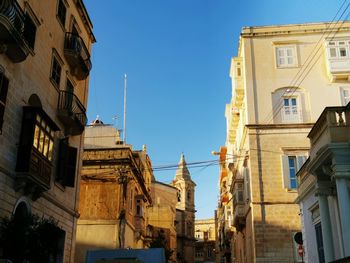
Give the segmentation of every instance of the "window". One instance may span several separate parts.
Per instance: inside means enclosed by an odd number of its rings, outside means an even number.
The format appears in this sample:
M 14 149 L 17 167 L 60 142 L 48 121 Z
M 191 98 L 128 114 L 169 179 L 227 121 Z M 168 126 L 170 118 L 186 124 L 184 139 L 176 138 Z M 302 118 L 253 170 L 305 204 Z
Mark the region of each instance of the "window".
M 298 171 L 302 166 L 308 157 L 305 155 L 283 155 L 282 158 L 283 178 L 283 184 L 284 188 L 291 189 L 296 189 L 297 187 L 297 182 L 296 175 Z
M 53 157 L 54 134 L 53 130 L 45 120 L 45 119 L 40 116 L 41 115 L 36 115 L 35 127 L 34 132 L 33 147 L 43 156 L 48 160 L 51 162 Z
M 2 128 L 3 124 L 6 101 L 8 89 L 9 80 L 5 77 L 3 73 L 0 72 L 0 134 L 2 134 Z
M 341 97 L 341 101 L 343 106 L 346 106 L 350 101 L 350 87 L 341 87 L 340 89 Z
M 34 49 L 36 34 L 36 25 L 28 13 L 26 13 L 25 16 L 23 36 L 26 41 L 28 45 L 31 49 Z
M 139 216 L 144 216 L 143 205 L 143 197 L 142 195 L 138 195 L 137 197 L 136 195 L 136 215 Z
M 131 213 L 133 211 L 133 207 L 134 197 L 133 189 L 130 190 L 130 194 L 129 209 Z
M 301 122 L 302 120 L 301 115 L 301 111 L 298 101 L 297 97 L 286 97 L 284 98 L 283 99 L 282 118 L 283 123 L 284 122 L 290 123 Z
M 25 176 L 23 180 L 29 180 L 29 177 L 35 177 L 36 181 L 40 181 L 40 185 L 47 190 L 50 188 L 50 184 L 52 167 L 54 144 L 54 132 L 60 129 L 57 126 L 41 107 L 25 106 L 23 108 L 23 112 L 21 132 L 18 148 L 17 157 L 16 170 L 17 172 L 26 173 L 31 176 Z
M 50 78 L 53 83 L 57 89 L 58 88 L 59 88 L 60 81 L 61 75 L 61 69 L 62 69 L 61 65 L 55 55 L 53 55 L 52 59 L 51 74 Z
M 57 17 L 59 21 L 63 28 L 65 28 L 66 14 L 67 9 L 64 3 L 63 4 L 63 0 L 59 0 L 58 2 Z
M 320 222 L 315 225 L 316 242 L 317 244 L 317 249 L 319 261 L 321 263 L 325 263 L 324 252 L 323 242 L 322 235 L 322 231 L 321 222 Z
M 187 193 L 187 198 L 189 202 L 191 198 L 191 192 L 189 190 Z
M 350 41 L 342 40 L 338 41 L 329 41 L 327 44 L 328 57 L 331 59 L 337 59 L 348 58 L 349 56 Z
M 276 47 L 276 59 L 277 67 L 293 67 L 297 66 L 297 60 L 296 51 L 296 47 L 294 46 L 283 46 L 279 47 Z

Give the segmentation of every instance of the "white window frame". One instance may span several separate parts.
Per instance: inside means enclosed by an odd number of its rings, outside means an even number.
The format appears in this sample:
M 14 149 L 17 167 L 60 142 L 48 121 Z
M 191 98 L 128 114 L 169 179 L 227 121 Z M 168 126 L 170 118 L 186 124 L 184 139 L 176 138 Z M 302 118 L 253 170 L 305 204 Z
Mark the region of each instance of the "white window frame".
M 281 46 L 276 46 L 275 49 L 276 64 L 277 68 L 284 68 L 297 67 L 298 65 L 298 61 L 297 50 L 296 45 L 283 45 Z M 292 54 L 288 54 L 288 51 L 292 52 L 290 53 Z M 282 58 L 284 62 L 282 64 Z M 291 61 L 288 60 L 292 59 L 291 60 Z
M 303 121 L 302 114 L 301 99 L 300 101 L 299 96 L 286 96 L 284 97 L 283 97 L 281 113 L 281 118 L 283 123 L 299 123 Z M 289 105 L 287 106 L 286 107 L 284 103 L 286 99 L 287 100 L 289 101 Z M 291 104 L 292 100 L 294 100 L 296 101 L 296 105 L 294 106 Z M 289 110 L 290 114 L 286 114 Z
M 339 59 L 349 58 L 350 56 L 350 40 L 332 40 L 326 42 L 327 53 L 328 59 L 336 60 Z M 346 52 L 345 56 L 340 52 L 343 50 Z M 334 56 L 332 56 L 332 54 L 331 50 L 334 50 L 335 52 Z
M 292 153 L 290 154 L 286 154 L 281 156 L 282 162 L 282 178 L 283 188 L 290 190 L 296 190 L 298 186 L 297 184 L 297 180 L 296 175 L 299 170 L 305 162 L 307 160 L 308 156 L 306 153 L 302 154 L 296 154 Z M 292 187 L 290 172 L 289 160 L 290 159 L 288 158 L 295 157 L 295 165 L 296 165 L 295 169 L 295 173 L 296 187 Z
M 350 101 L 350 86 L 346 86 L 348 87 L 340 87 L 340 93 L 342 106 L 346 106 Z M 348 93 L 347 95 L 344 93 Z

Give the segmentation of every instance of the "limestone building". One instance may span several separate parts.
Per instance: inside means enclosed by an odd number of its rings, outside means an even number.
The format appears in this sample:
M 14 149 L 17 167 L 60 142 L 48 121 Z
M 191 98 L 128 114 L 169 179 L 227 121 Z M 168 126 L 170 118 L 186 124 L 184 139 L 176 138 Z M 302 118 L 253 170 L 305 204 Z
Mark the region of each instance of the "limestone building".
M 350 195 L 349 191 L 350 169 L 350 103 L 346 106 L 340 107 L 326 107 L 308 135 L 311 145 L 309 155 L 310 157 L 297 174 L 298 182 L 298 197 L 297 201 L 300 205 L 300 210 L 302 221 L 302 225 L 303 245 L 305 253 L 304 261 L 308 263 L 315 262 L 349 262 L 350 258 Z
M 76 254 L 75 263 L 85 262 L 85 257 L 87 250 L 100 249 L 147 248 L 151 237 L 147 209 L 152 205 L 151 184 L 153 176 L 151 162 L 146 152 L 146 147 L 141 151 L 134 151 L 131 146 L 124 143 L 120 140 L 118 130 L 111 125 L 107 125 L 98 119 L 94 123 L 86 128 L 84 145 L 83 164 L 81 172 L 81 186 L 79 208 L 80 217 L 78 221 Z
M 232 205 L 232 222 L 236 230 L 232 238 L 234 251 L 232 258 L 235 262 L 296 262 L 301 260 L 297 252 L 297 247 L 293 239 L 294 232 L 301 230 L 299 206 L 293 202 L 297 197 L 297 182 L 296 173 L 307 158 L 310 145 L 307 135 L 326 105 L 340 105 L 349 99 L 349 82 L 350 68 L 349 51 L 350 23 L 346 21 L 338 23 L 324 23 L 255 27 L 244 27 L 241 33 L 237 56 L 232 59 L 230 74 L 232 81 L 232 98 L 226 109 L 227 129 L 225 166 L 227 174 L 222 180 L 226 181 L 226 189 L 221 192 L 222 197 L 230 190 L 233 200 L 226 203 Z M 221 201 L 221 205 L 226 206 L 225 202 Z
M 178 192 L 178 201 L 176 205 L 176 217 L 177 247 L 177 261 L 182 263 L 186 263 L 194 262 L 195 254 L 194 256 L 195 248 L 194 228 L 195 218 L 195 188 L 196 184 L 192 180 L 183 154 L 182 153 L 178 167 L 172 185 L 177 188 Z
M 58 236 L 52 237 L 56 251 L 49 256 L 57 262 L 73 262 L 77 219 L 79 215 L 77 210 L 80 179 L 75 175 L 79 173 L 81 163 L 80 158 L 82 151 L 82 133 L 86 124 L 86 109 L 89 79 L 91 47 L 95 40 L 92 30 L 92 24 L 82 0 L 62 0 L 44 1 L 22 0 L 2 0 L 0 4 L 0 217 L 14 216 L 15 224 L 33 214 L 46 218 L 53 218 L 57 225 Z M 4 247 L 0 258 L 10 258 L 19 256 L 22 252 L 17 250 L 14 256 Z M 20 260 L 29 259 L 24 256 Z
M 195 236 L 196 240 L 195 247 L 195 262 L 198 263 L 207 262 L 205 263 L 215 262 L 215 243 L 216 239 L 215 228 L 215 219 L 199 219 L 195 221 Z

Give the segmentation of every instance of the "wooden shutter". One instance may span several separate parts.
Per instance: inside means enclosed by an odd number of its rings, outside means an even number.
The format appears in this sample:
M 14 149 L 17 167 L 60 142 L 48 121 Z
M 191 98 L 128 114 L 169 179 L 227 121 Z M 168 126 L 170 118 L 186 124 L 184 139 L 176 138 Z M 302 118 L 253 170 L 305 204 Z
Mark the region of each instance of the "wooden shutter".
M 283 188 L 290 188 L 290 180 L 289 169 L 289 165 L 288 156 L 287 155 L 283 155 L 281 156 L 282 168 L 282 182 Z
M 296 172 L 300 170 L 300 169 L 307 159 L 307 156 L 305 155 L 300 155 L 302 156 L 297 156 L 297 165 L 296 169 L 297 167 L 296 171 L 297 170 Z
M 75 183 L 76 164 L 77 158 L 77 148 L 71 147 L 70 147 L 68 143 L 68 139 L 63 139 L 60 141 L 59 150 L 59 157 L 58 170 L 58 174 L 56 179 L 61 182 L 65 186 L 70 187 L 74 187 Z
M 8 89 L 9 80 L 1 73 L 0 74 L 0 135 L 2 132 L 2 128 L 4 116 L 7 95 Z
M 68 146 L 68 150 L 67 154 L 68 158 L 66 166 L 66 174 L 64 182 L 64 185 L 68 187 L 74 187 L 75 185 L 76 164 L 77 160 L 77 148 L 72 147 Z

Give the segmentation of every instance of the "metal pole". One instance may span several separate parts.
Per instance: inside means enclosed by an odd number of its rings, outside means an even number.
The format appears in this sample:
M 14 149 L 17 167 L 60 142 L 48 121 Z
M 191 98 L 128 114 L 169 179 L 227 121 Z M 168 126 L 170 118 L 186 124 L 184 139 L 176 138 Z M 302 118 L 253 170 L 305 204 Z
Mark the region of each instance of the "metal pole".
M 123 122 L 124 120 L 123 127 L 124 130 L 123 135 L 123 144 L 126 144 L 126 100 L 127 84 L 127 76 L 128 75 L 124 74 L 124 117 Z

